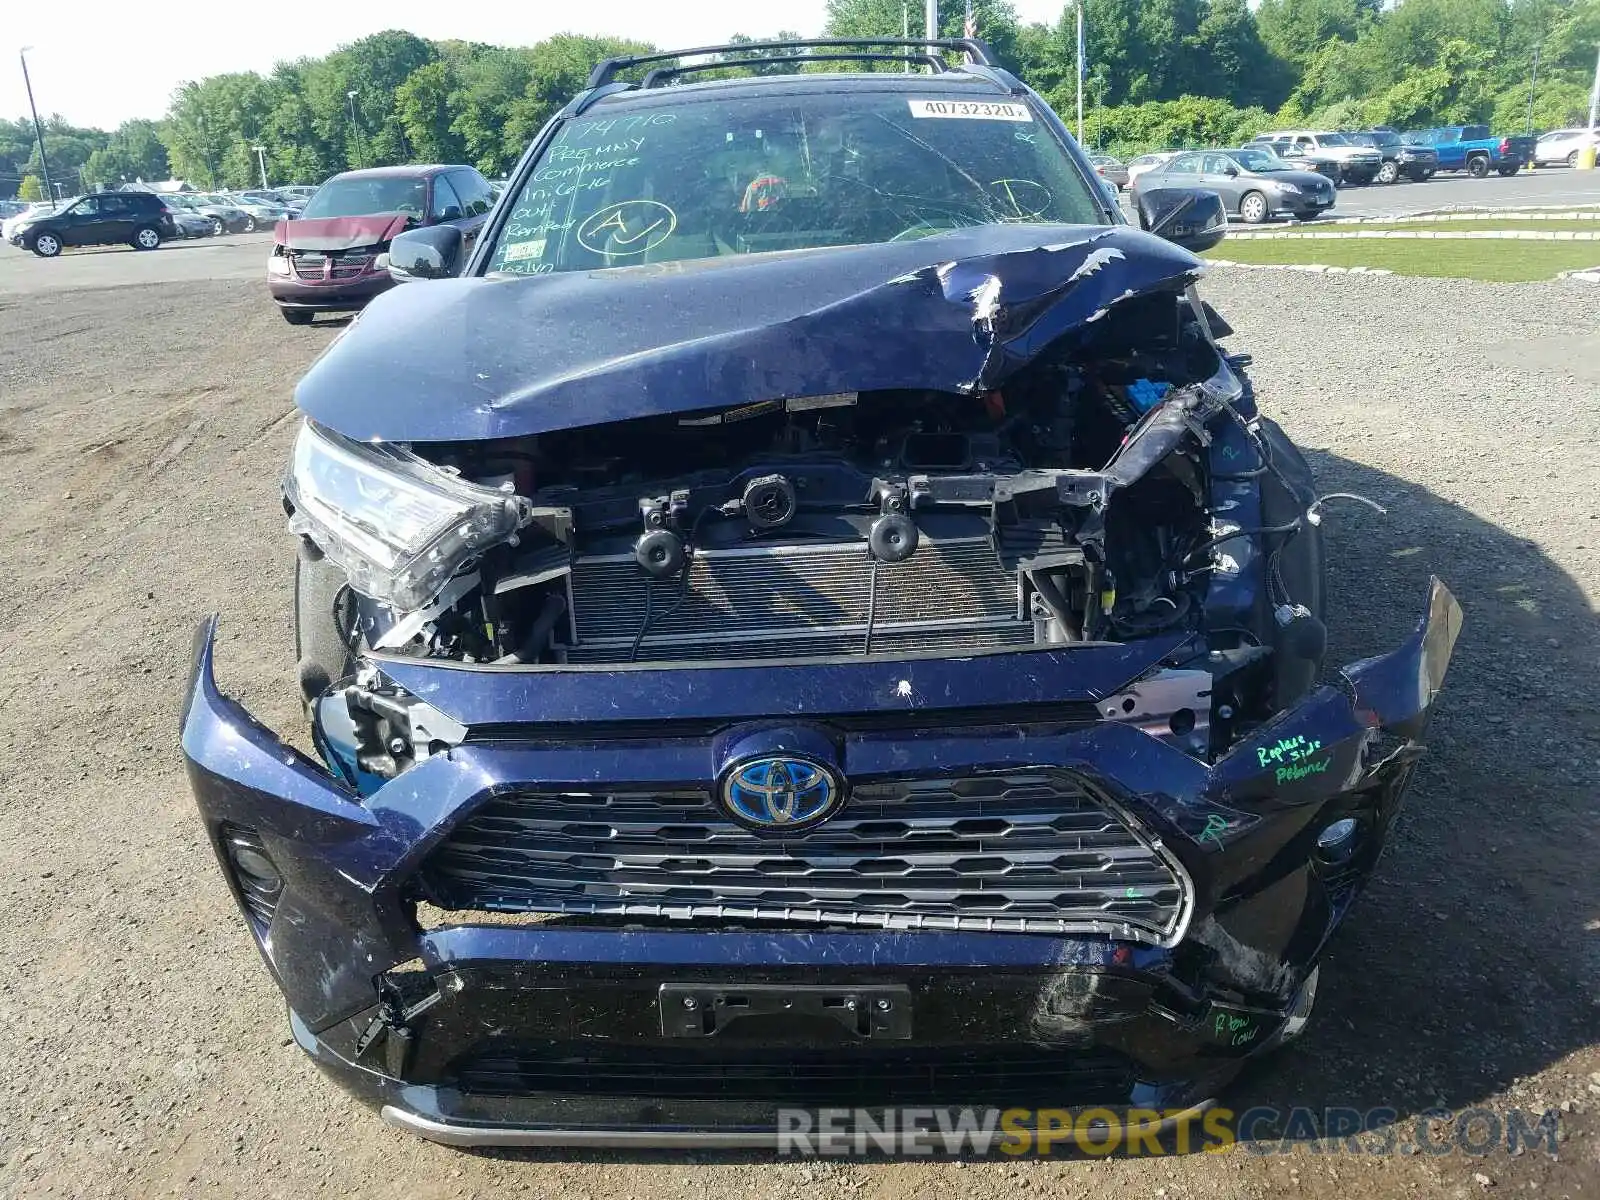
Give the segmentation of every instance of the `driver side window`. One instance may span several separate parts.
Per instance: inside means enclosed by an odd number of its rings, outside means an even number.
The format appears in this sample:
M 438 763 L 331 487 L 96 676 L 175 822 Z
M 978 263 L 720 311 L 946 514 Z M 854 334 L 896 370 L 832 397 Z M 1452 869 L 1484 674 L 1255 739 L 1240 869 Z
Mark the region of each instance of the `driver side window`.
M 447 178 L 441 175 L 434 179 L 432 185 L 432 196 L 429 212 L 430 219 L 439 221 L 461 220 L 464 211 L 460 200 Z
M 81 201 L 68 210 L 68 214 L 75 217 L 97 217 L 100 213 L 100 202 L 98 198 L 88 198 Z

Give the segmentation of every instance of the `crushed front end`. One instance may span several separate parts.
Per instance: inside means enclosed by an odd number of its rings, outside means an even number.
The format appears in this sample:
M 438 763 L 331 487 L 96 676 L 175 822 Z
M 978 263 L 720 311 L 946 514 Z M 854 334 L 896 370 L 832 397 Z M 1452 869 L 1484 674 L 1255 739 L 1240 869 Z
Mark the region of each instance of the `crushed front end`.
M 1193 294 L 1194 261 L 1124 230 L 969 254 L 908 271 L 860 263 L 882 283 L 696 341 L 525 381 L 479 412 L 481 437 L 439 437 L 422 416 L 385 446 L 311 397 L 285 492 L 300 547 L 301 680 L 321 763 L 288 748 L 216 689 L 210 622 L 200 629 L 182 735 L 192 783 L 224 872 L 289 1007 L 295 1037 L 334 1077 L 398 1124 L 453 1144 L 770 1144 L 780 1109 L 909 1106 L 1188 1108 L 1211 1099 L 1245 1061 L 1295 1035 L 1311 1008 L 1320 953 L 1380 856 L 1460 627 L 1460 609 L 1437 582 L 1412 638 L 1323 682 L 1320 503 L 1293 443 L 1257 413 L 1240 365 L 1216 349 L 1220 322 Z M 893 313 L 949 352 L 902 343 L 816 373 L 818 339 L 845 341 Z M 688 288 L 676 310 L 707 323 L 777 262 L 652 284 Z M 429 534 L 385 548 L 354 512 L 365 502 Z M 724 381 L 714 403 L 662 405 L 663 379 Z M 541 282 L 514 301 L 580 308 L 590 296 Z M 392 296 L 362 319 L 381 338 Z M 338 379 L 338 346 L 317 370 Z

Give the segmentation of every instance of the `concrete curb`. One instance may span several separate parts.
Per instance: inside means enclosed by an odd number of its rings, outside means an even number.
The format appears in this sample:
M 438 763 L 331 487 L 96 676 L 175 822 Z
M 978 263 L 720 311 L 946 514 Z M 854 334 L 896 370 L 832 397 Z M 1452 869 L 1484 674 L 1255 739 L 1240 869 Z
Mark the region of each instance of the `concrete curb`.
M 1562 272 L 1559 277 L 1587 283 L 1595 283 L 1600 284 L 1600 267 L 1595 267 L 1590 269 Z
M 1359 266 L 1346 267 L 1321 264 L 1251 264 L 1222 259 L 1206 258 L 1207 266 L 1218 266 L 1244 270 L 1287 271 L 1322 274 L 1353 274 L 1375 276 L 1390 276 L 1396 273 L 1390 269 Z
M 1399 230 L 1326 230 L 1300 225 L 1277 230 L 1229 230 L 1227 238 L 1246 241 L 1280 239 L 1293 240 L 1395 239 L 1412 240 L 1436 239 L 1457 240 L 1590 241 L 1600 241 L 1600 230 L 1479 230 L 1421 231 Z
M 1600 222 L 1600 205 L 1579 204 L 1560 207 L 1523 206 L 1512 208 L 1447 208 L 1424 210 L 1389 216 L 1331 216 L 1318 219 L 1315 225 L 1430 223 L 1444 221 L 1486 221 L 1591 220 Z M 1294 222 L 1295 227 L 1312 224 L 1314 222 Z

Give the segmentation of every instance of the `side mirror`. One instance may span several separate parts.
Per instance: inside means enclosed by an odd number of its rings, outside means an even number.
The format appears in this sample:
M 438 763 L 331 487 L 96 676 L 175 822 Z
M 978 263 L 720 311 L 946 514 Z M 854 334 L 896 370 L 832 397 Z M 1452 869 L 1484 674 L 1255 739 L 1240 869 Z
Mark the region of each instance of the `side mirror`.
M 1222 169 L 1222 174 L 1228 177 L 1235 177 L 1239 174 L 1239 170 L 1236 166 L 1229 164 Z
M 1162 188 L 1141 193 L 1137 200 L 1140 228 L 1195 253 L 1212 248 L 1222 240 L 1226 233 L 1227 217 L 1221 198 L 1216 192 L 1191 188 Z
M 438 219 L 441 221 L 449 221 L 460 220 L 463 214 L 460 208 L 456 205 L 447 205 Z
M 397 281 L 404 281 L 450 278 L 458 274 L 463 263 L 464 247 L 461 229 L 453 225 L 435 225 L 404 231 L 392 239 L 388 253 L 389 273 Z

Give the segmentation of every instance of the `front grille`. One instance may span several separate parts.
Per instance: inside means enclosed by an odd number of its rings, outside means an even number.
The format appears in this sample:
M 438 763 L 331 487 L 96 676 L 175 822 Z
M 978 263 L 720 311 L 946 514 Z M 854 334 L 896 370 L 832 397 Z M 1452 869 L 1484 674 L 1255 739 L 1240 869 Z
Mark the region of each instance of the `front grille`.
M 1126 1102 L 1134 1078 L 1127 1059 L 1104 1051 L 1043 1049 L 1031 1044 L 964 1048 L 886 1049 L 844 1046 L 815 1051 L 748 1048 L 606 1048 L 554 1043 L 536 1047 L 499 1049 L 470 1056 L 457 1063 L 453 1074 L 463 1092 L 488 1095 L 515 1095 L 544 1092 L 572 1095 L 781 1104 L 792 1107 L 876 1107 L 889 1105 L 1052 1106 L 1113 1105 Z
M 343 279 L 355 277 L 369 268 L 375 259 L 377 253 L 371 250 L 349 251 L 330 254 L 316 251 L 293 250 L 288 253 L 297 276 L 315 281 L 326 278 Z M 331 272 L 327 272 L 327 265 L 331 259 Z
M 641 661 L 782 657 L 818 657 L 850 654 L 989 649 L 1033 644 L 1032 623 L 1022 618 L 1017 573 L 1003 569 L 987 537 L 924 539 L 912 558 L 896 565 L 874 561 L 863 541 L 702 550 L 691 559 L 687 581 L 649 582 L 631 554 L 579 557 L 570 576 L 577 643 L 566 655 L 572 663 L 629 661 L 649 607 L 652 616 L 636 657 Z
M 425 860 L 418 879 L 424 897 L 445 909 L 652 917 L 674 921 L 708 920 L 907 929 L 953 929 L 1040 933 L 1096 933 L 1161 944 L 1176 942 L 1189 908 L 1188 882 L 1159 844 L 1063 772 L 1035 771 L 857 786 L 841 814 L 811 830 L 782 837 L 750 831 L 726 818 L 705 792 L 535 792 L 492 797 Z

